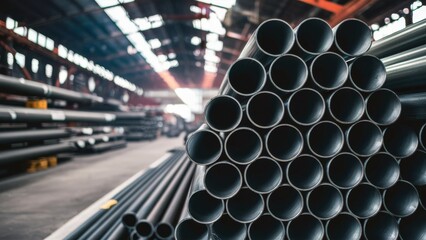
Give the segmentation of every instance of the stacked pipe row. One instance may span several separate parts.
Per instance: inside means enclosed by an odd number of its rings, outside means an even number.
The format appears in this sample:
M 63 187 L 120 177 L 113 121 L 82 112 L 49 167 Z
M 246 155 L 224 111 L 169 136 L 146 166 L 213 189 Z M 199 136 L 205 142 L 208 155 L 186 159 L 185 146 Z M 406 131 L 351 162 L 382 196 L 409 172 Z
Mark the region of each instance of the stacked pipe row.
M 187 202 L 175 232 L 176 239 L 316 239 L 398 239 L 423 239 L 426 235 L 426 154 L 423 144 L 418 145 L 417 125 L 424 124 L 426 104 L 424 94 L 426 62 L 422 58 L 401 58 L 386 66 L 374 54 L 383 57 L 416 47 L 426 42 L 426 20 L 375 43 L 371 49 L 372 33 L 368 25 L 358 19 L 346 19 L 333 28 L 319 18 L 309 18 L 293 29 L 285 21 L 274 19 L 263 22 L 252 35 L 237 61 L 230 67 L 220 90 L 220 95 L 212 99 L 205 108 L 205 124 L 188 138 L 186 148 L 189 158 L 198 165 Z M 420 144 L 424 141 L 424 126 L 420 130 Z

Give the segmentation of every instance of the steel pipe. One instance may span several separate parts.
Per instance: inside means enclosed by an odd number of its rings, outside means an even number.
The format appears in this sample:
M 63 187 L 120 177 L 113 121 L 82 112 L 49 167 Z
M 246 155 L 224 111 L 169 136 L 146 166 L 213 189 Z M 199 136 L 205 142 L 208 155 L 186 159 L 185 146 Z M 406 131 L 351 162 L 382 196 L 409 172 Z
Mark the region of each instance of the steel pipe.
M 303 88 L 293 93 L 290 97 L 288 101 L 288 112 L 291 119 L 298 124 L 303 126 L 312 125 L 320 121 L 324 114 L 325 110 L 325 102 L 323 98 L 319 92 L 313 89 Z
M 426 93 L 422 92 L 418 92 L 420 93 L 416 93 L 400 95 L 400 99 L 402 106 L 402 112 L 401 116 L 407 119 L 420 120 L 425 120 L 426 118 L 426 113 L 424 109 L 426 108 Z
M 289 222 L 287 226 L 287 236 L 289 240 L 303 240 L 307 239 L 314 240 L 322 240 L 324 236 L 324 231 L 325 233 L 324 227 L 321 221 L 309 214 L 308 213 L 304 213 Z
M 331 52 L 326 52 L 328 53 L 323 53 L 314 58 L 310 66 L 310 74 L 315 85 L 322 90 L 334 90 L 342 86 L 346 82 L 348 75 L 348 66 L 343 58 L 339 55 Z
M 223 146 L 222 140 L 217 134 L 210 130 L 202 126 L 199 130 L 191 134 L 188 138 L 185 147 L 189 158 L 197 164 L 202 165 L 207 165 L 211 164 L 215 162 L 222 156 Z
M 251 240 L 271 240 L 284 239 L 285 235 L 285 228 L 282 222 L 274 218 L 270 215 L 269 214 L 265 214 L 250 224 L 248 228 L 248 238 Z
M 175 239 L 178 240 L 210 240 L 211 238 L 211 233 L 210 229 L 208 225 L 199 223 L 192 219 L 188 213 L 187 204 L 187 200 L 184 205 L 180 219 L 175 229 Z
M 381 129 L 375 124 L 369 121 L 364 120 L 357 122 L 351 126 L 348 130 L 346 134 L 346 138 L 347 144 L 350 150 L 354 153 L 359 156 L 365 157 L 373 155 L 379 151 L 383 143 L 383 135 Z
M 204 178 L 205 189 L 213 196 L 219 199 L 226 199 L 231 197 L 235 195 L 241 189 L 243 182 L 243 178 L 241 173 L 239 169 L 235 165 L 228 162 L 218 162 L 207 168 Z
M 244 172 L 244 178 L 247 185 L 250 189 L 257 193 L 262 194 L 266 194 L 271 192 L 275 189 L 281 184 L 283 176 L 282 170 L 280 165 L 276 161 L 271 159 L 267 157 L 260 157 L 260 158 L 250 163 L 246 168 Z M 226 175 L 223 173 L 222 171 L 222 175 Z
M 284 116 L 285 110 L 284 104 L 280 97 L 276 93 L 266 91 L 262 91 L 252 96 L 247 103 L 246 108 L 247 117 L 250 122 L 256 127 L 261 128 L 271 128 L 280 123 Z
M 401 113 L 402 107 L 401 101 L 400 101 L 398 96 L 392 91 L 388 89 L 379 89 L 369 95 L 366 99 L 366 113 L 369 119 L 375 123 L 379 125 L 389 125 L 395 122 L 399 117 Z
M 359 184 L 362 180 L 364 174 L 364 170 L 363 165 L 359 158 L 353 154 L 349 153 L 340 153 L 329 161 L 327 165 L 327 175 L 330 182 L 335 186 L 342 189 L 349 189 L 354 187 Z
M 248 188 L 243 187 L 236 195 L 226 201 L 226 208 L 229 216 L 238 222 L 243 223 L 247 223 L 252 222 L 260 217 L 263 212 L 264 208 L 264 203 L 263 199 L 261 195 L 252 191 Z
M 362 55 L 366 53 L 370 48 L 372 44 L 373 38 L 373 33 L 369 26 L 364 22 L 360 20 L 352 18 L 344 20 L 337 25 L 333 28 L 334 34 L 334 46 L 337 51 L 341 54 L 347 57 L 354 57 Z
M 385 209 L 395 216 L 398 217 L 407 217 L 415 212 L 419 204 L 419 195 L 415 187 L 411 183 L 401 180 L 396 183 L 390 188 L 384 191 L 383 196 L 383 201 Z
M 362 235 L 362 227 L 360 221 L 350 213 L 344 213 L 341 213 L 332 219 L 328 220 L 325 227 L 326 231 L 326 236 L 328 240 L 359 240 Z
M 405 52 L 400 52 L 390 56 L 381 59 L 385 66 L 389 66 L 412 59 L 414 59 L 426 55 L 426 44 L 404 51 Z
M 223 95 L 212 98 L 206 106 L 204 110 L 205 120 L 208 126 L 215 131 L 224 132 L 232 131 L 234 129 L 239 125 L 243 116 L 242 108 L 239 102 L 234 98 L 230 96 Z
M 212 235 L 212 239 L 217 239 L 242 240 L 246 239 L 247 235 L 247 228 L 245 224 L 238 222 L 233 219 L 227 214 L 223 214 L 218 220 L 211 225 Z
M 364 225 L 364 235 L 367 240 L 397 240 L 399 232 L 398 227 L 398 223 L 396 219 L 390 214 L 384 211 L 382 211 L 374 216 L 365 220 Z
M 72 131 L 65 129 L 33 129 L 29 130 L 12 131 L 4 132 L 0 133 L 0 144 L 9 144 L 23 142 L 29 142 L 46 140 L 51 139 L 67 138 L 71 136 Z
M 281 124 L 270 130 L 266 136 L 265 143 L 268 154 L 274 159 L 278 161 L 289 161 L 295 159 L 300 154 L 303 149 L 304 142 L 302 134 L 297 128 L 291 125 L 285 124 Z
M 308 211 L 313 215 L 319 219 L 326 220 L 330 219 L 338 215 L 342 211 L 344 204 L 343 196 L 339 189 L 327 183 L 323 183 L 311 191 L 307 194 L 307 201 L 306 199 Z
M 383 135 L 384 142 L 384 146 L 385 150 L 397 158 L 402 158 L 407 157 L 411 155 L 416 151 L 418 144 L 418 138 L 416 132 L 410 127 L 406 125 L 402 124 L 398 124 L 388 127 L 384 132 L 384 137 Z
M 417 211 L 417 212 L 408 217 L 404 218 L 401 218 L 400 222 L 399 223 L 399 233 L 402 240 L 424 240 L 426 235 L 426 215 L 425 211 Z
M 318 159 L 311 155 L 303 154 L 291 162 L 287 165 L 286 174 L 287 180 L 291 186 L 299 190 L 306 191 L 311 190 L 320 184 L 323 177 L 323 168 L 321 163 Z
M 277 219 L 281 221 L 287 221 L 291 220 L 295 218 L 301 214 L 304 206 L 304 202 L 302 194 L 299 191 L 287 184 L 283 184 L 268 195 L 267 200 L 267 209 L 270 214 Z
M 426 124 L 423 124 L 420 130 L 419 131 L 418 137 L 420 146 L 424 149 L 422 150 L 426 150 Z
M 400 161 L 400 165 L 401 175 L 402 179 L 406 180 L 414 185 L 419 186 L 421 186 L 426 185 L 426 153 L 425 151 L 417 150 L 415 153 L 407 158 L 402 158 Z
M 373 216 L 378 213 L 381 207 L 382 203 L 382 198 L 381 194 L 378 189 L 376 189 L 373 185 L 366 183 L 362 183 L 354 188 L 349 190 L 346 197 L 346 205 L 348 210 L 357 217 L 362 219 L 369 218 Z
M 423 77 L 426 73 L 426 56 L 422 56 L 414 59 L 412 59 L 389 66 L 386 69 L 387 74 L 387 78 L 386 82 L 384 86 L 387 88 L 393 89 L 401 91 L 416 91 L 420 87 L 424 87 L 424 79 Z
M 258 133 L 252 129 L 247 127 L 240 127 L 231 132 L 226 138 L 224 143 L 225 147 L 225 152 L 229 159 L 235 163 L 244 165 L 249 163 L 257 159 L 260 155 L 262 151 L 263 146 L 262 139 Z M 206 151 L 202 147 L 199 151 Z
M 364 164 L 365 174 L 366 180 L 377 188 L 382 189 L 386 189 L 394 185 L 398 181 L 400 174 L 400 168 L 397 161 L 393 156 L 386 152 L 379 152 L 366 160 Z
M 328 107 L 331 117 L 339 123 L 344 124 L 350 124 L 355 122 L 359 120 L 363 115 L 365 110 L 365 106 L 364 99 L 360 92 L 352 88 L 347 87 L 343 87 L 333 92 L 328 99 L 327 104 L 328 102 Z
M 319 157 L 332 157 L 339 153 L 343 147 L 344 143 L 344 135 L 340 127 L 336 124 L 330 121 L 322 121 L 311 127 L 307 135 L 308 149 L 315 155 Z M 328 141 L 324 141 L 325 138 Z
M 274 60 L 271 64 L 269 68 L 268 75 L 271 82 L 274 87 L 280 91 L 285 93 L 289 93 L 300 89 L 307 81 L 309 72 L 306 63 L 299 57 L 295 55 L 290 54 L 286 54 L 279 57 Z
M 381 60 L 374 56 L 370 55 L 365 55 L 355 59 L 349 66 L 349 79 L 353 86 L 359 90 L 363 92 L 371 92 L 376 90 L 382 87 L 386 80 L 386 69 L 384 65 Z

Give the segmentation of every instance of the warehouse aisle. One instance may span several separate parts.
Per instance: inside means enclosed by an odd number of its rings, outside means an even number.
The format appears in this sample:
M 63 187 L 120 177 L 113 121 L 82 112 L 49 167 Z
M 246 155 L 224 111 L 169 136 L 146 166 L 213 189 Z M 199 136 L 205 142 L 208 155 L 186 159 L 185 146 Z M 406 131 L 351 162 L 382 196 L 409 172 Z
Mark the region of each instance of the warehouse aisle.
M 172 148 L 182 146 L 183 138 L 161 138 L 152 142 L 145 142 L 129 143 L 127 148 L 96 155 L 75 157 L 72 161 L 61 164 L 54 168 L 32 174 L 27 174 L 7 180 L 0 181 L 0 239 L 41 239 L 47 236 L 71 218 L 124 181 L 159 158 L 168 150 Z

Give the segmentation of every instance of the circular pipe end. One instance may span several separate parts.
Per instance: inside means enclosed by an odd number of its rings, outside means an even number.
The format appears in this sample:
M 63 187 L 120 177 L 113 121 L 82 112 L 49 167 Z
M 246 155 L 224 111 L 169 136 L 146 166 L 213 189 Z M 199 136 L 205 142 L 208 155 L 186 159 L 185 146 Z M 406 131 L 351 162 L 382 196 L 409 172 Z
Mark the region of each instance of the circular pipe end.
M 372 31 L 368 25 L 364 22 L 360 20 L 352 18 L 350 18 L 343 21 L 337 26 L 335 28 L 335 37 L 334 41 L 337 48 L 345 55 L 353 57 L 362 55 L 367 52 L 370 48 L 373 40 L 373 36 Z
M 291 54 L 287 54 L 279 57 L 274 60 L 271 65 L 268 74 L 271 81 L 274 86 L 279 90 L 283 92 L 292 92 L 297 90 L 301 88 L 306 82 L 308 78 L 308 68 L 305 62 L 299 57 Z
M 188 211 L 191 217 L 196 221 L 205 224 L 209 224 L 216 221 L 221 216 L 224 211 L 224 204 L 223 200 L 217 199 L 213 197 L 205 190 L 199 190 L 191 195 L 188 202 Z
M 169 223 L 164 222 L 160 222 L 156 227 L 155 232 L 155 234 L 157 238 L 162 240 L 171 239 L 175 236 L 173 235 L 174 231 L 174 227 Z
M 386 89 L 379 89 L 368 96 L 366 100 L 366 113 L 369 119 L 377 124 L 382 125 L 389 125 L 395 122 L 399 118 L 402 109 L 402 105 L 399 98 L 393 91 Z
M 344 141 L 344 135 L 340 127 L 336 124 L 330 121 L 323 121 L 318 123 L 311 128 L 308 133 L 308 146 L 311 152 L 315 155 L 319 157 L 332 157 L 339 153 L 343 147 Z M 325 138 L 328 141 L 324 141 Z
M 364 235 L 367 240 L 397 240 L 399 231 L 398 228 L 398 222 L 393 216 L 386 212 L 380 212 L 374 216 L 370 218 L 365 220 L 364 225 Z
M 362 181 L 363 175 L 364 170 L 363 165 L 359 158 L 352 154 L 348 153 L 342 153 L 331 159 L 327 166 L 327 172 L 328 178 L 332 184 L 340 188 L 345 189 L 349 189 L 354 187 Z
M 278 56 L 286 53 L 290 50 L 293 45 L 295 38 L 293 30 L 291 26 L 286 22 L 280 19 L 269 19 L 271 20 L 264 21 L 258 28 L 256 32 L 256 41 L 258 46 L 262 51 L 268 55 L 273 56 Z
M 199 130 L 190 135 L 186 143 L 186 151 L 190 159 L 197 164 L 202 165 L 208 165 L 213 163 L 219 159 L 222 154 L 223 146 L 221 138 L 217 134 L 212 131 L 205 129 Z
M 370 156 L 378 152 L 382 146 L 383 140 L 382 132 L 380 128 L 375 124 L 369 121 L 364 120 L 356 123 L 352 125 L 349 129 L 347 133 L 347 144 L 350 150 L 354 153 L 359 156 L 365 157 Z
M 299 216 L 288 223 L 287 228 L 287 235 L 289 240 L 304 239 L 318 240 L 322 240 L 324 235 L 324 227 L 321 221 L 309 214 L 306 213 Z
M 138 220 L 135 214 L 133 213 L 126 213 L 122 215 L 122 222 L 125 226 L 129 228 L 133 228 L 137 223 Z
M 417 239 L 421 239 L 423 240 L 426 235 L 426 215 L 425 211 L 417 211 L 416 213 L 408 217 L 404 218 L 401 219 L 399 223 L 399 230 L 401 239 L 406 240 Z
M 349 211 L 356 216 L 362 219 L 369 218 L 373 216 L 378 213 L 381 207 L 382 203 L 382 198 L 381 194 L 375 187 L 370 184 L 362 183 L 357 186 L 349 191 L 346 198 L 346 205 Z
M 365 109 L 365 105 L 363 96 L 356 90 L 352 88 L 345 87 L 337 90 L 331 95 L 328 102 L 330 115 L 338 122 L 344 124 L 349 124 L 353 123 L 357 121 L 361 118 L 364 113 Z
M 388 127 L 384 132 L 384 137 L 383 135 L 384 142 L 384 146 L 385 150 L 397 158 L 401 158 L 408 157 L 413 154 L 416 150 L 418 145 L 418 138 L 416 133 L 410 126 L 400 124 L 396 124 Z
M 260 136 L 257 132 L 250 128 L 245 127 L 241 127 L 236 129 L 229 134 L 225 141 L 225 152 L 229 159 L 234 162 L 238 164 L 248 164 L 253 161 L 259 157 L 262 151 L 263 145 L 262 140 Z
M 226 204 L 228 214 L 232 218 L 238 222 L 243 223 L 248 223 L 253 221 L 260 217 L 263 212 L 264 208 L 264 203 L 263 199 L 261 195 L 252 191 L 248 188 L 242 188 L 235 196 L 229 199 Z
M 332 30 L 329 24 L 325 21 L 319 18 L 308 18 L 300 23 L 295 30 L 296 40 L 297 45 L 305 52 L 311 55 L 317 55 L 325 52 L 329 50 L 333 43 L 334 35 Z
M 233 196 L 238 192 L 241 187 L 243 182 L 243 178 L 241 173 L 237 167 L 230 163 L 226 162 L 218 162 L 211 166 L 207 169 L 205 174 L 204 181 L 206 190 L 213 196 L 220 199 L 225 199 L 229 198 Z
M 228 77 L 230 88 L 238 94 L 244 96 L 250 96 L 258 92 L 262 89 L 266 82 L 267 73 L 265 69 L 260 62 L 254 59 L 250 58 L 241 58 L 232 64 L 228 71 Z
M 282 119 L 284 115 L 285 111 L 284 103 L 282 101 L 279 96 L 272 92 L 263 91 L 256 94 L 250 98 L 246 106 L 247 110 L 247 116 L 250 122 L 257 127 L 262 128 L 270 128 L 278 124 Z
M 326 223 L 326 233 L 327 239 L 334 240 L 359 240 L 362 235 L 362 227 L 360 221 L 352 215 L 348 213 L 341 213 L 334 218 L 330 220 Z
M 412 155 L 407 158 L 404 158 L 400 160 L 400 165 L 401 175 L 403 179 L 408 181 L 414 185 L 418 186 L 422 186 L 426 185 L 426 152 L 419 150 Z
M 284 239 L 285 235 L 285 228 L 282 222 L 276 219 L 269 215 L 263 215 L 255 221 L 250 224 L 248 228 L 248 236 L 250 240 L 271 240 Z
M 319 55 L 315 57 L 311 64 L 310 68 L 310 72 L 312 77 L 313 82 L 320 88 L 324 90 L 334 90 L 344 85 L 347 79 L 349 70 L 348 71 L 348 66 L 343 58 L 339 55 L 331 52 L 327 52 Z
M 281 221 L 288 221 L 293 219 L 300 215 L 303 209 L 304 205 L 303 197 L 301 193 L 289 185 L 285 184 L 278 188 L 268 195 L 267 200 L 267 208 L 271 215 L 277 219 Z
M 386 189 L 394 185 L 398 181 L 400 174 L 400 168 L 396 159 L 391 155 L 385 152 L 381 152 L 374 155 L 369 158 L 365 163 L 364 170 L 365 168 L 365 174 L 367 181 L 376 187 L 380 189 Z
M 415 187 L 410 183 L 406 181 L 402 180 L 399 181 L 393 186 L 385 191 L 383 196 L 384 202 L 384 206 L 386 210 L 398 217 L 407 217 L 415 212 L 419 204 L 419 195 Z
M 210 101 L 206 106 L 204 111 L 205 113 L 205 118 L 206 122 L 213 130 L 226 132 L 231 131 L 237 127 L 240 123 L 243 115 L 243 112 L 241 106 L 238 101 L 234 98 L 230 96 L 225 95 L 221 95 L 214 98 L 210 100 Z
M 341 191 L 329 184 L 321 184 L 310 192 L 308 193 L 307 198 L 307 203 L 308 211 L 313 215 L 319 219 L 325 220 L 330 219 L 338 215 L 341 211 L 343 207 L 344 203 L 343 197 Z
M 153 225 L 150 222 L 143 220 L 141 221 L 140 221 L 136 224 L 135 229 L 138 235 L 143 238 L 147 238 L 151 237 L 154 233 L 154 229 Z
M 305 154 L 300 156 L 288 164 L 286 171 L 287 179 L 290 185 L 299 190 L 305 191 L 310 190 L 318 186 L 323 178 L 323 168 L 321 162 L 316 158 L 310 155 Z
M 175 230 L 175 236 L 176 240 L 186 240 L 190 239 L 205 240 L 209 240 L 210 238 L 210 231 L 208 226 L 204 224 L 199 223 L 193 220 L 194 219 L 187 218 L 178 223 Z
M 385 82 L 386 78 L 386 70 L 384 65 L 381 60 L 374 56 L 370 55 L 365 55 L 355 59 L 349 67 L 349 78 L 352 83 L 354 87 L 361 91 L 366 92 L 370 92 L 375 91 L 382 87 Z
M 266 149 L 270 156 L 279 161 L 289 161 L 295 159 L 301 152 L 303 148 L 304 142 L 302 134 L 298 129 L 293 126 L 286 124 L 281 124 L 270 130 L 266 137 Z
M 247 232 L 247 228 L 245 224 L 238 222 L 231 218 L 228 214 L 223 214 L 220 219 L 212 224 L 211 227 L 213 238 L 214 239 L 233 239 L 242 240 L 246 239 Z
M 319 92 L 313 89 L 303 88 L 293 93 L 290 97 L 288 101 L 288 112 L 291 119 L 298 124 L 304 126 L 312 125 L 320 121 L 324 114 L 325 110 L 325 102 L 323 98 Z
M 266 157 L 262 157 L 249 164 L 245 170 L 244 175 L 245 180 L 248 187 L 255 192 L 262 194 L 269 193 L 278 187 L 282 181 L 283 175 L 280 165 L 275 161 Z

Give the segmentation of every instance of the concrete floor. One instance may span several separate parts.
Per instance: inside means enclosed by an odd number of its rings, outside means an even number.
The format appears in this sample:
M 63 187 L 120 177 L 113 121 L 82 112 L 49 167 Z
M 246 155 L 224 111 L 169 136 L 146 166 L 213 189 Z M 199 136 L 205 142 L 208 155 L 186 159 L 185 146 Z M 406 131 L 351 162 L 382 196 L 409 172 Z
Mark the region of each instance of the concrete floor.
M 0 181 L 0 239 L 22 240 L 27 239 L 42 239 L 61 226 L 71 218 L 124 181 L 162 156 L 170 149 L 182 146 L 183 138 L 161 138 L 155 141 L 130 143 L 126 148 L 100 154 L 74 157 L 71 161 L 60 164 L 56 167 L 40 172 L 11 177 Z

